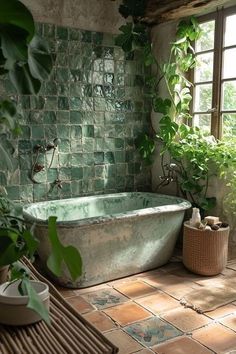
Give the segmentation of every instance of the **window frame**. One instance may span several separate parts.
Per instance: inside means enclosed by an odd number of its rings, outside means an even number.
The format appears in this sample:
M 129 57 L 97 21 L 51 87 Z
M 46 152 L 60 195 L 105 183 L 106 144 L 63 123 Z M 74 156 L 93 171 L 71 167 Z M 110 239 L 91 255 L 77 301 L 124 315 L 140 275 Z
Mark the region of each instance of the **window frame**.
M 212 13 L 197 17 L 199 24 L 213 20 L 215 21 L 214 45 L 213 54 L 213 66 L 212 89 L 212 101 L 211 108 L 204 114 L 211 113 L 211 134 L 219 139 L 222 138 L 223 128 L 223 123 L 222 118 L 224 112 L 229 113 L 236 113 L 236 109 L 234 110 L 223 110 L 222 103 L 222 92 L 223 82 L 226 82 L 236 78 L 227 79 L 223 79 L 223 54 L 225 49 L 236 48 L 236 45 L 224 47 L 224 36 L 226 20 L 226 17 L 232 15 L 236 14 L 236 6 L 232 6 L 228 8 L 221 8 Z M 191 112 L 193 116 L 194 113 L 193 109 L 194 99 L 194 94 L 196 87 L 194 80 L 194 76 L 195 70 L 193 69 L 191 73 L 191 82 L 193 82 L 192 93 L 193 100 L 192 101 Z

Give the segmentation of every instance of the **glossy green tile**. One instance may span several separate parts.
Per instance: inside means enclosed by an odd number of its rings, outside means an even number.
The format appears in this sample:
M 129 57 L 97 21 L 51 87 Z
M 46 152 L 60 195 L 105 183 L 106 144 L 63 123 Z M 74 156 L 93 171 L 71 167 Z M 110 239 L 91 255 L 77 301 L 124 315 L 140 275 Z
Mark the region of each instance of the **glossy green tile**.
M 70 123 L 73 124 L 82 124 L 84 117 L 84 112 L 79 111 L 75 110 L 77 111 L 70 111 Z
M 69 98 L 70 104 L 70 109 L 73 110 L 78 110 L 80 109 L 82 105 L 82 101 L 81 98 L 77 97 L 71 97 Z
M 95 177 L 95 170 L 96 166 L 86 166 L 84 167 L 83 168 L 83 179 L 91 178 Z
M 85 125 L 83 126 L 82 127 L 82 136 L 85 137 L 94 137 L 94 126 L 92 125 Z
M 95 191 L 99 191 L 103 190 L 104 186 L 104 179 L 95 179 L 94 182 Z
M 104 76 L 104 83 L 107 84 L 113 84 L 114 82 L 114 74 L 112 73 L 105 73 Z
M 57 127 L 57 131 L 58 137 L 59 135 L 61 139 L 70 139 L 70 126 L 68 125 L 59 125 L 58 123 Z
M 70 121 L 70 112 L 62 111 L 58 111 L 57 113 L 56 111 L 56 116 L 58 124 L 59 123 L 69 123 Z
M 77 139 L 82 137 L 82 127 L 78 125 L 73 125 L 72 127 L 71 125 L 70 132 L 70 138 L 73 139 Z
M 32 125 L 31 128 L 31 135 L 33 139 L 42 139 L 46 136 L 45 135 L 44 127 L 39 125 Z
M 81 167 L 73 167 L 71 170 L 71 176 L 72 180 L 78 180 L 83 179 L 83 168 Z
M 105 152 L 104 157 L 104 162 L 107 163 L 111 164 L 115 163 L 114 153 L 112 152 Z
M 57 120 L 56 113 L 55 111 L 44 111 L 43 117 L 44 119 L 44 123 L 47 124 L 52 124 L 56 123 Z
M 95 152 L 94 155 L 94 161 L 95 165 L 99 165 L 104 163 L 104 152 Z
M 3 186 L 7 185 L 7 180 L 6 173 L 4 172 L 0 172 L 0 185 Z
M 45 99 L 45 107 L 43 107 L 47 110 L 56 110 L 58 105 L 57 101 L 57 97 L 53 96 L 46 96 Z

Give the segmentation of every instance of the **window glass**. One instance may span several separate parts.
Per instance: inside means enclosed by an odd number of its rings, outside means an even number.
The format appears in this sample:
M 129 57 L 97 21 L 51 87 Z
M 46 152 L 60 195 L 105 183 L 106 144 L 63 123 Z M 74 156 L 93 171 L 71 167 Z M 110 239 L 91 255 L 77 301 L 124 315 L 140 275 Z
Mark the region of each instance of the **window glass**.
M 224 51 L 223 58 L 223 78 L 232 78 L 236 77 L 236 48 L 232 48 L 234 49 L 227 49 Z M 236 37 L 236 32 L 235 34 Z M 236 29 L 234 30 L 236 31 Z
M 204 84 L 200 85 L 196 85 L 195 89 L 194 102 L 194 112 L 205 112 L 212 108 L 212 84 Z
M 194 115 L 194 126 L 200 127 L 202 131 L 206 133 L 210 133 L 211 129 L 211 115 L 209 114 L 198 114 Z
M 208 81 L 212 81 L 213 77 L 213 53 L 207 53 L 203 54 L 197 55 L 197 63 L 195 73 L 195 82 L 201 82 Z
M 205 22 L 201 24 L 200 25 L 201 31 L 202 29 L 203 34 L 200 38 L 200 39 L 196 41 L 196 52 L 200 52 L 213 49 L 214 47 L 214 37 L 215 25 L 215 21 L 213 20 L 211 21 Z
M 223 114 L 223 137 L 232 136 L 232 135 L 236 136 L 236 113 L 232 113 L 234 114 Z
M 225 29 L 224 44 L 225 46 L 229 46 L 236 45 L 236 14 L 229 16 L 226 17 Z
M 223 110 L 236 110 L 236 80 L 232 81 L 228 81 L 223 84 Z

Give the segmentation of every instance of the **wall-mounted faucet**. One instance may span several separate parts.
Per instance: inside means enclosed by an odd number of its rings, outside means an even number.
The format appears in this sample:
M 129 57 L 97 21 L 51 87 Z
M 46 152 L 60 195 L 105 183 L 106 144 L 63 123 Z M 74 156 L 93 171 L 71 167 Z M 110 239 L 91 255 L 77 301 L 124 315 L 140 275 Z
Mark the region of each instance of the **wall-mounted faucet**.
M 52 157 L 48 168 L 51 168 L 52 165 L 54 160 L 55 154 L 55 152 L 58 146 L 59 140 L 60 139 L 56 138 L 53 141 L 53 143 L 48 143 L 45 148 L 45 146 L 38 144 L 37 144 L 33 147 L 33 151 L 36 155 L 33 163 L 32 166 L 29 177 L 33 183 L 39 184 L 40 182 L 36 181 L 34 177 L 35 175 L 36 174 L 40 172 L 45 170 L 45 166 L 41 164 L 38 163 L 39 155 L 41 154 L 45 154 L 50 151 L 53 150 Z M 60 183 L 61 185 L 61 180 Z

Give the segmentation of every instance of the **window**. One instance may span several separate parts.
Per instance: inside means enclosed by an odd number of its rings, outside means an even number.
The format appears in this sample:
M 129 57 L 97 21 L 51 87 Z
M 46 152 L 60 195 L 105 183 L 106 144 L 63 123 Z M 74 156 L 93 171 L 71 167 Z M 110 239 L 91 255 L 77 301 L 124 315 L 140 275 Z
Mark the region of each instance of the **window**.
M 213 134 L 216 138 L 236 136 L 236 7 L 232 8 L 219 10 L 215 13 L 199 19 L 201 29 L 203 33 L 201 37 L 195 44 L 195 48 L 197 59 L 197 65 L 194 71 L 193 84 L 194 82 L 193 97 L 193 125 L 199 127 L 204 131 Z

